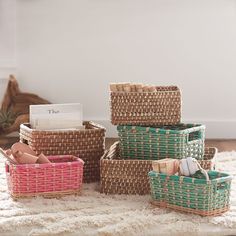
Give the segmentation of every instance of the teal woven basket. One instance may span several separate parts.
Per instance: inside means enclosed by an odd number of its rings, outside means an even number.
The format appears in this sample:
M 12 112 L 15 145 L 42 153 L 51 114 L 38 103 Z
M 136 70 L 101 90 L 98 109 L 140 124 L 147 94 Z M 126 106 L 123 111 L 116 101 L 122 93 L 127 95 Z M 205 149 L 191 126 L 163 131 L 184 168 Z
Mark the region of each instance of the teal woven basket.
M 232 178 L 229 174 L 222 173 L 215 171 L 209 171 L 208 173 L 210 181 L 207 181 L 203 175 L 199 175 L 198 178 L 194 178 L 179 176 L 170 176 L 152 171 L 149 174 L 150 183 L 151 187 L 152 203 L 155 205 L 189 213 L 192 213 L 204 216 L 213 216 L 220 215 L 225 212 L 229 210 L 230 190 L 231 182 Z
M 117 126 L 120 142 L 120 149 L 122 158 L 127 159 L 143 159 L 156 160 L 166 158 L 173 158 L 178 159 L 185 158 L 190 156 L 200 160 L 203 159 L 204 152 L 205 130 L 205 126 L 198 124 L 180 124 L 173 126 L 158 126 L 154 127 L 136 126 Z

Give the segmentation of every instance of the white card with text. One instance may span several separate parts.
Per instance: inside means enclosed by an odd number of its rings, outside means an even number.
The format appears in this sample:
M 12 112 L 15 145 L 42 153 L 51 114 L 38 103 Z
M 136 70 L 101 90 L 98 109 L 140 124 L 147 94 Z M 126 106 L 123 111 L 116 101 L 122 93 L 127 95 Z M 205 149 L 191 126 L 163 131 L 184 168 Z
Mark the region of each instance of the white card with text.
M 81 128 L 83 125 L 83 118 L 82 105 L 79 103 L 73 103 L 69 104 L 58 104 L 36 105 L 30 105 L 30 124 L 33 129 L 45 130 L 58 129 L 74 129 Z

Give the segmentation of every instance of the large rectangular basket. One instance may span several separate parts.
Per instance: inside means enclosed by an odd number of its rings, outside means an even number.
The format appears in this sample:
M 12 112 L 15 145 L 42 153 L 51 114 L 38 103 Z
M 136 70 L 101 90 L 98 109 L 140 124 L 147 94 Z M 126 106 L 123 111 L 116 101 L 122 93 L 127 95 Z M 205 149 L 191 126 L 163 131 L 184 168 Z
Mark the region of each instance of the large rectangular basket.
M 105 128 L 100 125 L 90 122 L 86 121 L 82 124 L 86 126 L 84 130 L 62 131 L 43 131 L 39 130 L 31 129 L 29 124 L 22 124 L 20 127 L 20 138 L 21 142 L 26 143 L 38 154 L 43 153 L 46 155 L 72 155 L 79 156 L 85 162 L 84 169 L 84 183 L 99 181 L 100 171 L 100 167 L 99 165 L 101 156 L 104 154 L 105 146 Z
M 135 160 L 133 159 L 129 160 L 125 160 L 121 159 L 120 155 L 119 142 L 115 142 L 110 148 L 104 155 L 101 159 L 100 169 L 101 167 L 100 190 L 101 192 L 107 194 L 133 194 L 144 195 L 150 193 L 150 186 L 148 177 L 148 173 L 152 168 L 152 160 Z M 215 157 L 217 153 L 217 149 L 213 147 L 205 147 L 205 154 L 202 160 L 198 161 L 203 168 L 207 170 L 211 170 L 215 168 Z
M 128 158 L 139 159 L 150 159 L 154 160 L 166 158 L 173 158 L 178 159 L 185 158 L 190 156 L 198 159 L 202 159 L 204 154 L 205 129 L 205 125 L 195 124 L 180 124 L 173 126 L 157 126 L 153 127 L 137 126 L 117 126 L 120 142 L 121 156 L 126 159 Z
M 65 155 L 61 156 L 47 156 L 51 163 L 41 164 L 22 164 L 16 165 L 6 162 L 6 173 L 9 191 L 11 196 L 15 199 L 25 197 L 41 196 L 50 197 L 58 197 L 63 195 L 74 194 L 78 194 L 81 190 L 83 179 L 83 168 L 84 162 L 80 158 L 70 155 Z
M 171 125 L 180 123 L 181 117 L 181 93 L 178 87 L 174 86 L 156 86 L 156 92 L 111 92 L 110 95 L 111 123 L 115 125 L 124 125 L 128 124 L 137 125 Z
M 149 174 L 151 187 L 152 203 L 160 207 L 165 207 L 184 212 L 196 214 L 204 216 L 216 216 L 228 211 L 229 207 L 231 179 L 233 179 L 228 174 L 222 173 L 215 171 L 208 171 L 208 173 L 210 180 L 208 181 L 202 178 L 195 178 L 179 176 L 170 176 L 152 171 Z

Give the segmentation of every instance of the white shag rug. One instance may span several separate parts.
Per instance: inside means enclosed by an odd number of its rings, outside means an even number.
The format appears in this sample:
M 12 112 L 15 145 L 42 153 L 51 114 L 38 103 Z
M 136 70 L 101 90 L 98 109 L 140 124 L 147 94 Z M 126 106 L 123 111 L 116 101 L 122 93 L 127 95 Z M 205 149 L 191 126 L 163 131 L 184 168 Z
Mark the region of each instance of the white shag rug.
M 91 235 L 108 236 L 119 235 L 123 236 L 142 235 L 182 235 L 215 235 L 236 235 L 236 180 L 232 181 L 231 202 L 231 210 L 223 215 L 218 217 L 203 217 L 194 215 L 184 214 L 165 209 L 155 208 L 149 204 L 150 196 L 134 196 L 118 195 L 108 196 L 97 192 L 98 184 L 84 184 L 82 196 L 68 196 L 61 199 L 45 199 L 41 197 L 20 200 L 16 202 L 12 200 L 7 192 L 4 164 L 1 157 L 0 164 L 0 236 L 9 235 L 41 235 L 69 235 Z M 225 152 L 218 154 L 218 169 L 236 176 L 236 152 Z

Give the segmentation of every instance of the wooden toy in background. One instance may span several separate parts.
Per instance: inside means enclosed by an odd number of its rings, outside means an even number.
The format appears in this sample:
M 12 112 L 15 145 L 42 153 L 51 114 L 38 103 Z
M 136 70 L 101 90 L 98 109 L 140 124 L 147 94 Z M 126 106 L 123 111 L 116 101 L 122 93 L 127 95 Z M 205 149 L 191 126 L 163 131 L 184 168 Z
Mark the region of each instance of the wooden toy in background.
M 13 75 L 10 75 L 9 80 L 5 94 L 1 105 L 0 116 L 0 134 L 7 134 L 16 131 L 18 131 L 21 123 L 24 123 L 29 122 L 29 105 L 36 104 L 47 104 L 51 103 L 49 101 L 42 98 L 37 95 L 30 93 L 21 92 L 17 81 Z
M 179 169 L 179 160 L 175 159 L 165 158 L 165 159 L 154 161 L 152 163 L 153 170 L 157 172 L 162 173 L 169 175 L 173 175 L 177 173 Z
M 154 171 L 168 175 L 175 175 L 178 171 L 178 175 L 183 176 L 188 176 L 186 177 L 192 176 L 198 171 L 200 170 L 206 177 L 207 180 L 207 176 L 206 172 L 201 166 L 196 159 L 191 157 L 187 157 L 180 160 L 176 159 L 167 158 L 160 160 L 152 161 L 152 167 Z

